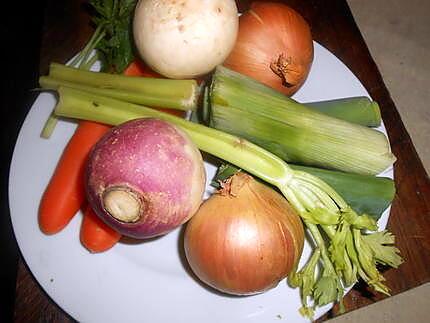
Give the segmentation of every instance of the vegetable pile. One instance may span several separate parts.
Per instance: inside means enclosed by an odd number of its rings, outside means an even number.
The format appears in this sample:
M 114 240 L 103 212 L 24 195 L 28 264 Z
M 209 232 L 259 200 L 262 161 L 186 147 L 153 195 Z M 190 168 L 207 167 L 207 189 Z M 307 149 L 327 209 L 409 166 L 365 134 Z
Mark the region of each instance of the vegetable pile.
M 301 16 L 286 5 L 256 1 L 239 19 L 234 1 L 170 1 L 140 0 L 133 15 L 134 1 L 92 1 L 97 13 L 95 34 L 74 64 L 80 68 L 51 63 L 49 75 L 40 77 L 40 86 L 57 92 L 59 98 L 52 118 L 75 118 L 80 122 L 41 201 L 39 218 L 42 231 L 48 234 L 59 232 L 87 200 L 81 231 L 81 241 L 90 252 L 106 251 L 119 241 L 122 235 L 140 239 L 166 234 L 188 220 L 183 243 L 187 259 L 193 271 L 203 282 L 225 293 L 246 295 L 264 292 L 274 287 L 286 277 L 290 286 L 300 288 L 303 316 L 312 317 L 316 307 L 335 302 L 341 305 L 345 289 L 361 279 L 379 292 L 390 294 L 377 265 L 399 266 L 402 261 L 391 233 L 377 230 L 377 219 L 393 200 L 395 189 L 393 180 L 376 176 L 396 161 L 385 135 L 372 128 L 381 125 L 378 103 L 363 97 L 301 103 L 287 96 L 297 91 L 306 79 L 313 57 L 312 39 L 309 27 Z M 206 181 L 200 150 L 218 158 L 224 163 L 212 183 L 219 190 L 203 203 L 202 196 Z M 129 48 L 134 48 L 131 39 L 135 39 L 136 56 L 166 78 L 136 76 L 136 63 L 130 64 Z M 306 228 L 313 248 L 310 258 L 303 267 L 299 268 L 305 235 Z M 101 72 L 87 71 L 101 52 L 103 56 Z M 170 110 L 192 111 L 191 121 L 165 112 Z M 201 85 L 191 78 L 209 72 L 211 78 Z M 126 26 L 133 27 L 133 36 L 124 44 Z M 278 30 L 275 38 L 267 40 L 267 31 Z M 133 76 L 122 75 L 126 66 L 131 66 Z M 55 188 L 62 200 L 51 195 Z M 240 23 L 239 37 L 233 32 Z M 42 133 L 46 138 L 53 128 Z M 88 55 L 96 47 L 96 56 Z

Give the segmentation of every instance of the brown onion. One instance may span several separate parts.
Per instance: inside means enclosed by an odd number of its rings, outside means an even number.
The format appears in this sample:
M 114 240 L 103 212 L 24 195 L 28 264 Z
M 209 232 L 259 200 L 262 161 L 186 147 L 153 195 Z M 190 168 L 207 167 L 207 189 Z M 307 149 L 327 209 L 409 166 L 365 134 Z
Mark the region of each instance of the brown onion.
M 192 270 L 202 281 L 216 289 L 229 294 L 244 295 L 260 293 L 276 286 L 278 282 L 287 276 L 300 257 L 302 252 L 304 240 L 304 233 L 301 220 L 284 197 L 271 188 L 255 180 L 250 176 L 243 173 L 237 173 L 223 187 L 221 191 L 213 195 L 203 203 L 197 213 L 190 220 L 186 228 L 184 243 L 186 256 Z
M 242 15 L 239 20 L 239 32 L 235 46 L 229 56 L 223 64 L 236 71 L 249 76 L 289 96 L 295 93 L 303 84 L 309 72 L 313 59 L 313 42 L 310 27 L 301 15 L 283 3 L 259 2 L 253 2 L 249 11 Z

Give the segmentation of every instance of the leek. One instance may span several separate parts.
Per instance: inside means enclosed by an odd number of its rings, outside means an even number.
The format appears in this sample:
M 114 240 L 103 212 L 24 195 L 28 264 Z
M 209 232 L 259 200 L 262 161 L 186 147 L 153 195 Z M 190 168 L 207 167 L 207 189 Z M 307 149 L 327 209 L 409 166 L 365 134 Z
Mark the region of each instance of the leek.
M 329 100 L 303 103 L 307 106 L 330 116 L 338 118 L 349 122 L 371 127 L 377 127 L 381 125 L 381 115 L 378 103 L 367 98 L 369 97 L 359 96 L 357 97 L 352 97 Z
M 382 172 L 394 162 L 395 158 L 390 149 L 389 143 L 385 135 L 379 131 L 338 119 L 313 110 L 248 77 L 219 66 L 214 73 L 210 93 L 210 101 L 209 126 L 247 139 L 276 154 L 285 161 L 355 173 L 373 175 Z
M 201 150 L 227 161 L 278 188 L 299 214 L 312 236 L 317 248 L 312 259 L 301 269 L 296 268 L 290 275 L 290 285 L 301 288 L 303 307 L 300 312 L 307 316 L 313 316 L 313 308 L 307 304 L 307 298 L 313 298 L 318 306 L 335 301 L 341 301 L 344 293 L 343 286 L 355 282 L 359 275 L 366 278 L 366 282 L 377 290 L 388 293 L 388 289 L 383 283 L 383 277 L 377 270 L 377 263 L 392 261 L 392 265 L 398 266 L 402 260 L 398 255 L 398 250 L 394 248 L 382 248 L 389 239 L 380 237 L 369 239 L 372 233 L 363 233 L 367 230 L 375 231 L 377 228 L 375 220 L 366 215 L 358 216 L 335 190 L 318 178 L 300 170 L 294 170 L 280 158 L 247 140 L 146 107 L 74 89 L 58 87 L 59 99 L 54 111 L 58 116 L 90 120 L 113 125 L 117 125 L 130 120 L 143 117 L 159 118 L 172 123 L 184 130 Z M 323 265 L 317 278 L 316 263 Z M 322 231 L 326 232 L 330 240 L 327 244 Z M 344 232 L 351 238 L 350 243 L 346 241 Z M 379 252 L 376 257 L 375 249 Z

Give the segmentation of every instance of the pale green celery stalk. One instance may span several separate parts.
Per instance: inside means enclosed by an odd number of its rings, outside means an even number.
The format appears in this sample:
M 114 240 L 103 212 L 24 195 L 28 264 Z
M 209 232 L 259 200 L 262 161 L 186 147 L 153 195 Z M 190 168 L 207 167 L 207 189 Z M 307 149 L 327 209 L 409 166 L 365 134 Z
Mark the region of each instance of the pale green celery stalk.
M 107 124 L 116 125 L 136 118 L 149 117 L 162 119 L 178 126 L 188 134 L 199 149 L 229 162 L 278 188 L 303 219 L 307 218 L 308 214 L 313 214 L 314 219 L 320 216 L 331 215 L 336 212 L 338 218 L 350 221 L 355 227 L 363 228 L 366 223 L 370 229 L 373 222 L 365 216 L 358 216 L 331 187 L 319 179 L 305 172 L 294 170 L 280 158 L 258 146 L 244 139 L 149 108 L 106 97 L 96 95 L 76 89 L 59 87 L 59 100 L 54 112 L 60 116 L 90 120 Z M 323 267 L 322 274 L 311 289 L 318 292 L 312 295 L 320 305 L 335 300 L 341 300 L 343 293 L 341 281 L 341 274 L 336 272 L 319 225 L 304 220 L 321 253 L 321 258 Z M 360 239 L 360 232 L 357 228 L 358 233 L 354 232 L 354 240 Z M 304 281 L 296 281 L 296 285 L 303 286 Z M 337 223 L 327 227 L 335 230 Z
M 136 92 L 133 98 L 137 98 L 138 94 L 153 97 L 163 98 L 179 102 L 178 106 L 185 110 L 194 110 L 197 105 L 199 90 L 196 80 L 179 80 L 130 76 L 97 72 L 86 71 L 55 63 L 50 64 L 49 77 L 59 80 L 107 90 L 108 89 L 114 90 L 117 94 L 122 90 L 129 93 Z M 121 99 L 128 98 L 125 94 Z
M 381 115 L 379 106 L 377 102 L 363 96 L 356 97 L 352 97 L 320 101 L 302 103 L 305 105 L 333 117 L 364 126 L 371 127 L 377 127 L 381 125 Z
M 89 86 L 84 84 L 71 82 L 53 78 L 49 76 L 43 76 L 39 78 L 39 84 L 46 89 L 56 90 L 60 86 L 73 88 L 93 93 L 99 95 L 110 97 L 124 101 L 154 107 L 158 107 L 174 109 L 186 111 L 196 109 L 196 105 L 192 106 L 189 105 L 189 100 L 184 100 L 183 94 L 181 91 L 175 98 L 175 90 L 172 83 L 171 92 L 169 96 L 165 95 L 155 95 L 157 84 L 153 85 L 154 92 L 147 91 L 143 92 L 124 90 L 119 90 L 115 88 L 104 88 Z M 190 87 L 194 87 L 196 85 L 190 82 Z
M 52 111 L 45 122 L 44 126 L 40 134 L 41 137 L 47 139 L 51 136 L 58 122 L 58 118 L 53 111 Z
M 388 140 L 382 132 L 338 119 L 313 110 L 250 78 L 221 66 L 216 69 L 212 81 L 210 95 L 212 113 L 210 123 L 216 127 L 219 107 L 224 107 L 224 125 L 228 120 L 229 109 L 241 110 L 248 115 L 260 116 L 274 121 L 292 126 L 304 131 L 311 131 L 311 136 L 320 135 L 338 143 L 337 155 L 330 152 L 324 153 L 324 146 L 322 147 L 317 160 L 313 161 L 312 165 L 318 165 L 319 158 L 324 159 L 323 163 L 326 165 L 327 160 L 332 160 L 336 163 L 344 164 L 342 168 L 330 167 L 344 171 L 368 174 L 376 174 L 384 170 L 394 162 L 395 158 L 391 152 Z M 246 131 L 245 123 L 240 123 L 235 125 Z M 265 132 L 269 133 L 273 131 L 269 125 Z M 303 153 L 310 147 L 303 146 Z M 289 137 L 279 139 L 288 141 Z M 349 156 L 349 160 L 342 161 Z

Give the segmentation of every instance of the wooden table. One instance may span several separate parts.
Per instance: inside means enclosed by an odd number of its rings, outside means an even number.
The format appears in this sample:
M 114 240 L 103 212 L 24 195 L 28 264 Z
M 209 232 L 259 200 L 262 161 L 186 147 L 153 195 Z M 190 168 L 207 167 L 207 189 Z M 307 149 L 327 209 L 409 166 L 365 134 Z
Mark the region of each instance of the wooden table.
M 291 0 L 285 2 L 289 4 L 304 16 L 311 26 L 314 39 L 327 48 L 346 64 L 362 82 L 372 97 L 380 104 L 383 119 L 387 129 L 394 154 L 398 157 L 394 170 L 397 192 L 392 208 L 388 228 L 397 236 L 397 245 L 406 261 L 398 270 L 388 270 L 384 273 L 393 295 L 430 281 L 430 181 L 416 152 L 387 89 L 362 37 L 345 0 Z M 40 56 L 40 73 L 45 74 L 50 61 L 64 62 L 84 44 L 92 31 L 88 23 L 88 16 L 82 7 L 82 1 L 77 0 L 47 1 Z M 14 318 L 16 322 L 70 322 L 74 320 L 61 310 L 44 292 L 35 280 L 26 266 L 24 260 L 20 258 L 18 264 L 16 286 Z M 383 295 L 371 293 L 359 284 L 345 297 L 346 310 L 350 311 L 384 299 Z M 241 9 L 245 9 L 251 1 L 241 1 L 239 5 Z M 337 313 L 336 307 L 321 320 L 331 317 Z M 28 110 L 30 105 L 21 108 Z

